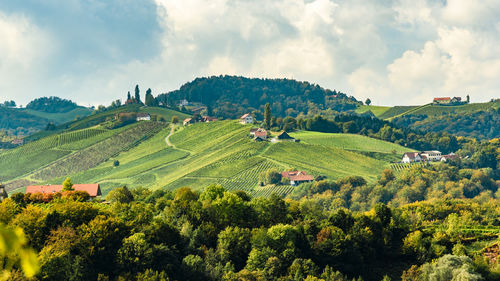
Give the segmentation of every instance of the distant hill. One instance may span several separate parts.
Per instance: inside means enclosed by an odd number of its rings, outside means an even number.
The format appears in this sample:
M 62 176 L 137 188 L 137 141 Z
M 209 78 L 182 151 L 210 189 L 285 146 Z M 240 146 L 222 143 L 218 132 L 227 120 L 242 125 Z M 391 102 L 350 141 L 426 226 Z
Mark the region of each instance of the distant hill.
M 26 109 L 34 110 L 39 111 L 51 113 L 62 113 L 70 111 L 75 109 L 79 106 L 76 103 L 70 100 L 64 99 L 57 97 L 54 96 L 50 97 L 43 97 L 35 99 L 27 104 Z
M 9 135 L 28 136 L 45 129 L 49 123 L 57 125 L 72 121 L 76 119 L 90 115 L 93 110 L 89 108 L 80 106 L 69 100 L 63 99 L 56 97 L 42 97 L 32 101 L 24 108 L 20 108 L 0 106 L 0 130 L 6 131 Z
M 181 100 L 205 104 L 210 107 L 217 117 L 228 118 L 236 118 L 245 113 L 254 112 L 259 118 L 262 113 L 267 102 L 271 105 L 273 115 L 277 117 L 296 116 L 301 113 L 306 114 L 312 111 L 317 111 L 329 109 L 340 111 L 352 110 L 362 104 L 354 98 L 335 90 L 325 89 L 315 84 L 287 79 L 268 79 L 248 78 L 236 76 L 214 76 L 206 78 L 197 78 L 193 81 L 185 84 L 178 90 L 158 95 L 157 100 L 170 106 L 177 106 Z
M 462 136 L 475 137 L 480 139 L 500 137 L 500 116 L 499 112 L 500 104 L 500 100 L 483 103 L 475 103 L 453 106 L 428 104 L 420 106 L 397 106 L 391 107 L 362 105 L 354 111 L 360 113 L 372 112 L 377 118 L 390 121 L 398 126 L 420 130 L 427 132 L 445 132 Z

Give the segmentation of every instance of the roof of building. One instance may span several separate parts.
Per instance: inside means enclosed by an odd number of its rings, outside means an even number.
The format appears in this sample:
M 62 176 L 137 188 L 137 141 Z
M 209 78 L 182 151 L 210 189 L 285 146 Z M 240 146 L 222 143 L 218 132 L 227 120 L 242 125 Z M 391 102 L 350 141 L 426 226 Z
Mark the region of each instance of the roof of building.
M 310 181 L 314 180 L 314 177 L 311 175 L 306 175 L 308 174 L 304 171 L 286 171 L 281 173 L 282 175 L 282 177 L 290 179 L 292 181 Z
M 437 97 L 433 99 L 435 100 L 433 101 L 448 101 L 452 99 L 449 97 Z
M 137 117 L 150 117 L 150 114 L 148 113 L 137 113 Z
M 182 121 L 186 122 L 189 122 L 193 119 L 191 118 L 187 118 Z
M 24 140 L 22 139 L 15 139 L 10 143 L 15 144 L 23 144 L 24 142 Z
M 441 152 L 436 150 L 431 150 L 433 151 L 422 151 L 421 154 L 441 154 Z
M 253 117 L 251 115 L 247 113 L 247 114 L 242 115 L 240 118 L 241 119 L 243 119 L 249 117 Z
M 62 185 L 31 185 L 33 186 L 27 186 L 26 188 L 26 192 L 24 193 L 52 193 L 61 192 L 63 187 Z M 101 192 L 99 184 L 74 184 L 72 188 L 76 191 L 85 191 L 92 197 L 100 196 Z
M 257 138 L 257 136 L 261 137 L 265 137 L 263 136 L 267 137 L 267 131 L 263 130 L 264 131 L 260 130 L 258 130 L 254 132 L 254 134 Z
M 284 131 L 280 133 L 277 137 L 279 139 L 293 139 L 289 134 Z
M 403 157 L 406 156 L 408 156 L 408 158 L 413 159 L 414 159 L 418 156 L 419 156 L 421 155 L 417 152 L 408 152 L 404 153 Z
M 203 120 L 206 122 L 211 121 L 217 121 L 217 118 L 208 116 L 203 116 L 202 119 Z
M 252 139 L 255 141 L 264 141 L 265 139 L 260 136 L 257 136 Z

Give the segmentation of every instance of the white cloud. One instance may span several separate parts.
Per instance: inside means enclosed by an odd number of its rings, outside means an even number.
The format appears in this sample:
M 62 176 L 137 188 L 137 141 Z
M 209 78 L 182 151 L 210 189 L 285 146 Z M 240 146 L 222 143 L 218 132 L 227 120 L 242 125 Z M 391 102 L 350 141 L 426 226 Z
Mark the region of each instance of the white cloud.
M 136 57 L 132 51 L 142 45 L 113 44 L 107 50 L 101 42 L 97 48 L 87 42 L 90 52 L 84 47 L 78 49 L 77 62 L 67 64 L 61 63 L 47 67 L 47 81 L 25 75 L 24 81 L 35 81 L 44 90 L 42 94 L 53 93 L 87 103 L 109 103 L 112 99 L 121 98 L 138 83 L 143 88 L 151 87 L 156 94 L 177 88 L 182 84 L 200 76 L 230 74 L 257 77 L 285 77 L 317 83 L 325 87 L 343 91 L 363 99 L 368 97 L 380 104 L 419 104 L 427 102 L 435 95 L 464 95 L 469 92 L 473 100 L 482 101 L 498 96 L 500 62 L 500 0 L 466 1 L 396 0 L 392 1 L 334 0 L 212 0 L 153 0 L 156 6 L 156 22 L 159 26 L 150 43 L 156 52 L 147 53 L 148 48 L 140 51 L 144 54 Z M 8 17 L 0 15 L 0 35 L 9 33 L 18 47 L 0 46 L 0 73 L 4 74 L 8 54 L 9 68 L 22 73 L 32 73 L 22 66 L 42 65 L 44 59 L 57 57 L 47 39 L 50 33 L 37 27 L 25 18 Z M 6 85 L 2 76 L 2 90 L 25 92 L 31 90 L 13 86 L 21 81 L 11 74 L 13 83 Z M 54 33 L 56 41 L 74 40 L 75 36 L 65 37 L 64 33 Z M 93 11 L 86 11 L 86 5 L 80 5 L 80 13 L 92 18 Z M 151 16 L 145 11 L 139 15 L 145 17 Z M 116 37 L 126 43 L 129 38 Z M 25 47 L 30 45 L 42 46 L 35 48 Z M 97 35 L 93 34 L 91 39 L 96 41 Z M 136 19 L 138 23 L 150 21 Z M 119 18 L 112 23 L 122 23 Z
M 7 99 L 15 99 L 17 95 L 27 92 L 35 91 L 41 85 L 36 85 L 39 77 L 44 77 L 43 68 L 47 57 L 52 51 L 50 36 L 43 30 L 34 25 L 26 18 L 21 15 L 7 15 L 0 12 L 0 37 L 2 40 L 0 44 L 0 94 L 1 92 L 0 100 Z

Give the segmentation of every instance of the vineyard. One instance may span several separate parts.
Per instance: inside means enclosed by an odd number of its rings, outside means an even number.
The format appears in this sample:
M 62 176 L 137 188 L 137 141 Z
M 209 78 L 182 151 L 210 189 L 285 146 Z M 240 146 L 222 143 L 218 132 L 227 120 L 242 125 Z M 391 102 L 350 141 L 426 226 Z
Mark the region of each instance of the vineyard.
M 415 166 L 423 167 L 426 165 L 428 165 L 428 163 L 422 162 L 418 162 L 416 163 L 395 163 L 391 164 L 390 168 L 394 171 L 396 172 L 400 172 L 404 170 L 408 169 L 412 167 L 417 167 Z
M 71 153 L 72 149 L 63 146 L 76 141 L 90 139 L 108 131 L 97 128 L 90 128 L 63 134 L 50 136 L 37 141 L 31 142 L 12 150 L 6 151 L 0 154 L 0 167 L 2 167 L 2 173 L 0 176 L 0 180 L 4 180 L 16 177 L 22 175 L 54 161 Z
M 115 135 L 85 149 L 81 150 L 54 162 L 39 171 L 35 172 L 32 177 L 33 179 L 42 180 L 49 180 L 49 179 L 68 175 L 94 167 L 120 152 L 121 151 L 126 150 L 134 146 L 141 141 L 156 133 L 161 129 L 162 125 L 154 122 L 143 122 L 125 131 Z
M 396 144 L 372 138 L 360 135 L 352 134 L 326 133 L 306 131 L 290 134 L 295 138 L 299 139 L 304 142 L 310 144 L 322 145 L 328 147 L 340 148 L 342 149 L 359 151 L 374 152 L 398 154 L 399 155 L 412 150 Z

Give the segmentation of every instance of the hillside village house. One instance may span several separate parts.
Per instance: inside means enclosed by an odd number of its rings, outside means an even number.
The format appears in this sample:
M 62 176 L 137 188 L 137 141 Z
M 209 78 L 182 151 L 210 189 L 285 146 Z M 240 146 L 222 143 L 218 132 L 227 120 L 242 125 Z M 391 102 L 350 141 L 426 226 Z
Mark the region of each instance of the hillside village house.
M 290 180 L 290 185 L 292 186 L 296 186 L 302 183 L 308 182 L 312 182 L 314 179 L 312 175 L 307 175 L 306 171 L 289 171 L 285 172 L 282 172 L 281 174 L 283 178 L 286 178 Z
M 185 99 L 184 99 L 180 101 L 178 105 L 180 107 L 189 105 L 189 101 L 188 101 Z
M 445 162 L 449 160 L 453 160 L 458 159 L 458 155 L 455 154 L 455 153 L 451 153 L 447 155 L 442 155 L 441 162 Z
M 138 113 L 136 119 L 136 121 L 150 121 L 151 119 L 151 117 L 149 113 Z
M 433 103 L 438 104 L 447 104 L 451 103 L 451 98 L 449 97 L 438 97 L 440 98 L 435 98 L 433 99 Z
M 254 137 L 259 137 L 266 141 L 268 134 L 266 130 L 262 128 L 254 128 L 250 130 L 250 135 Z
M 434 151 L 424 151 L 419 154 L 426 159 L 428 161 L 440 161 L 442 157 L 441 152 L 436 150 L 432 150 Z
M 28 186 L 27 185 L 25 194 L 38 193 L 54 193 L 61 192 L 64 186 L 60 185 L 31 185 L 33 186 Z M 102 195 L 101 190 L 99 184 L 75 184 L 71 187 L 76 191 L 83 191 L 87 192 L 90 196 L 92 198 L 94 198 Z
M 10 142 L 14 145 L 20 145 L 24 144 L 24 140 L 22 139 L 15 139 Z
M 297 140 L 296 140 L 287 133 L 284 131 L 282 132 L 271 140 L 272 143 L 275 143 L 281 141 L 299 141 Z
M 192 118 L 187 118 L 183 120 L 183 124 L 184 126 L 195 123 L 195 120 Z
M 403 163 L 409 163 L 420 162 L 423 160 L 421 156 L 418 152 L 406 152 L 408 153 L 404 153 L 404 154 L 401 161 Z
M 240 123 L 243 124 L 253 124 L 254 122 L 254 121 L 253 117 L 249 114 L 247 113 L 240 117 Z

